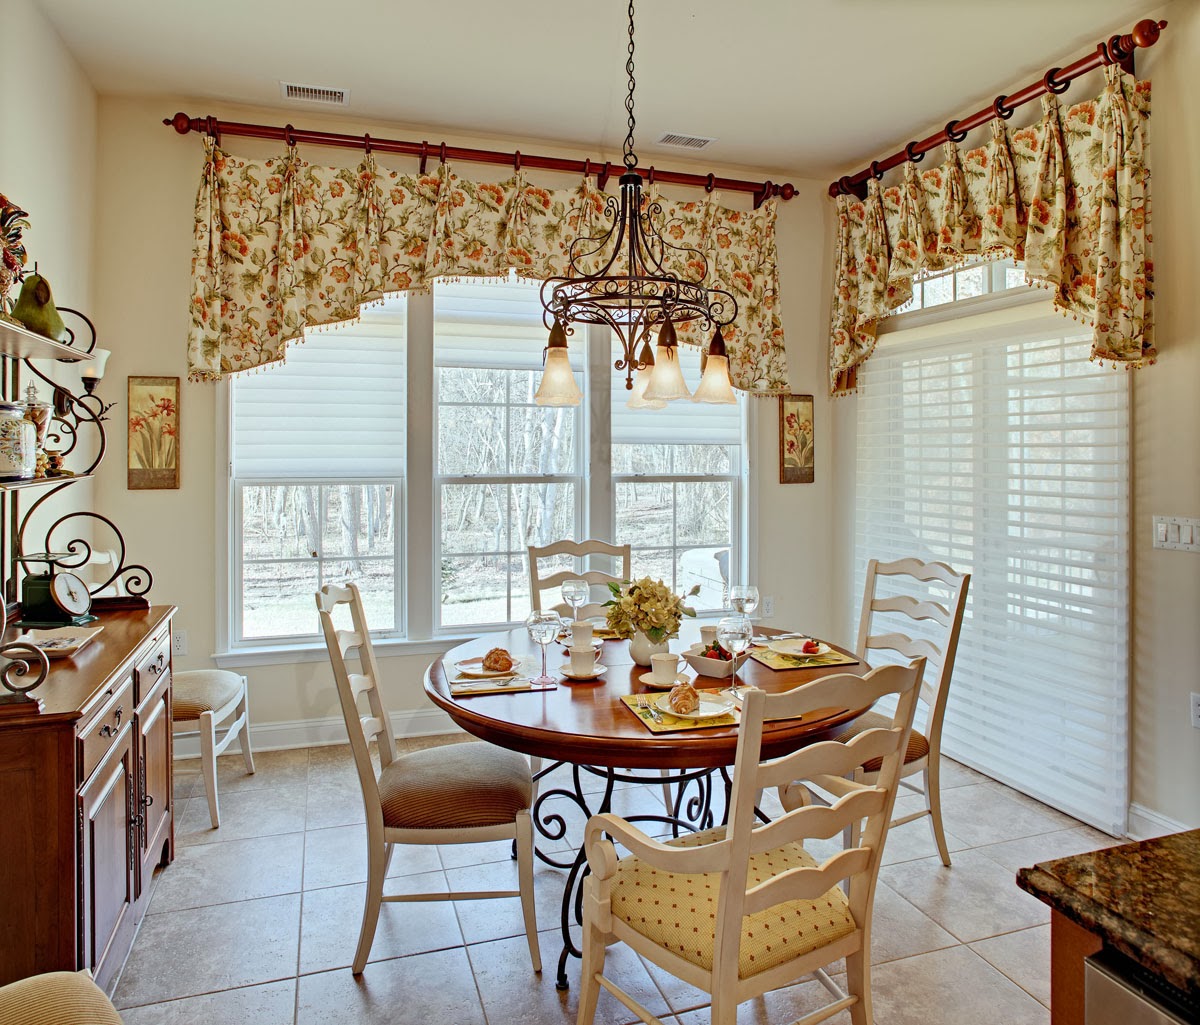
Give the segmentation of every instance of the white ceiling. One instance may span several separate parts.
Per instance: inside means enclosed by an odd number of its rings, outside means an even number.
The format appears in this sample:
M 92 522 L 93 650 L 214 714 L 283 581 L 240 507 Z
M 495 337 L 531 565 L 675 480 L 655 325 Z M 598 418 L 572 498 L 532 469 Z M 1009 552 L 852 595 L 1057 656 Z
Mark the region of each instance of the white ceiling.
M 350 89 L 350 117 L 427 126 L 432 140 L 437 129 L 560 142 L 578 148 L 580 157 L 615 153 L 623 142 L 626 5 L 620 0 L 246 0 L 39 0 L 100 94 L 189 96 L 206 103 L 188 114 L 222 116 L 222 101 L 277 107 L 280 119 L 302 126 L 311 106 L 281 101 L 278 80 Z M 665 130 L 718 138 L 696 158 L 715 164 L 777 169 L 796 177 L 826 177 L 879 156 L 944 120 L 971 112 L 1000 92 L 1011 92 L 1056 63 L 1067 63 L 1116 30 L 1126 31 L 1148 8 L 1144 0 L 708 0 L 641 0 L 637 16 L 637 146 L 642 165 L 682 153 L 651 146 Z

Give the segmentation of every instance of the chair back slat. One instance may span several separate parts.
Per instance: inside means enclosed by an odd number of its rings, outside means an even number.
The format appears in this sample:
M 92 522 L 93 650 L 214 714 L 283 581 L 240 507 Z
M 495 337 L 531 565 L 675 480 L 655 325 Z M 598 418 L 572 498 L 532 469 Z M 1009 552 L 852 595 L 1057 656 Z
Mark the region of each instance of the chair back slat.
M 825 741 L 761 764 L 757 771 L 757 784 L 759 789 L 783 786 L 799 779 L 809 779 L 816 775 L 847 776 L 857 767 L 874 758 L 883 758 L 895 745 L 896 739 L 891 730 L 876 728 L 861 732 L 848 741 Z
M 543 546 L 528 545 L 529 572 L 531 603 L 533 611 L 542 611 L 544 592 L 558 588 L 566 579 L 586 579 L 590 585 L 596 586 L 622 582 L 631 578 L 631 546 L 611 544 L 596 540 L 575 541 L 566 539 Z M 555 570 L 543 576 L 540 571 L 539 560 L 563 555 L 582 560 L 594 555 L 608 557 L 618 561 L 621 571 L 616 575 L 593 569 L 569 570 Z M 581 618 L 603 614 L 602 603 L 588 602 L 578 611 Z M 548 606 L 548 610 L 563 615 L 574 615 L 574 610 L 566 603 L 558 602 Z
M 359 716 L 359 724 L 364 737 L 368 743 L 376 738 L 383 730 L 383 724 L 381 720 L 373 716 Z
M 745 896 L 744 915 L 753 915 L 782 903 L 798 900 L 815 900 L 837 885 L 841 880 L 853 877 L 868 870 L 873 858 L 873 851 L 862 847 L 855 847 L 835 854 L 819 866 L 791 869 L 747 890 Z
M 371 689 L 374 685 L 372 680 L 368 677 L 361 674 L 353 673 L 349 675 L 349 682 L 352 694 L 356 702 L 361 695 Z
M 843 797 L 830 806 L 815 804 L 800 809 L 771 823 L 755 828 L 752 835 L 751 853 L 758 853 L 779 847 L 794 840 L 812 838 L 827 839 L 841 832 L 855 820 L 861 820 L 882 810 L 886 795 L 881 787 L 867 786 Z M 879 731 L 886 736 L 889 731 Z
M 872 635 L 867 638 L 867 647 L 871 649 L 891 650 L 908 659 L 921 657 L 936 664 L 942 660 L 942 651 L 937 645 L 927 639 L 914 639 L 903 634 L 894 632 L 885 634 Z
M 910 595 L 897 595 L 891 597 L 871 600 L 871 609 L 875 612 L 894 612 L 904 615 L 913 620 L 932 620 L 944 627 L 949 627 L 951 623 L 951 613 L 946 607 L 935 601 L 922 601 Z

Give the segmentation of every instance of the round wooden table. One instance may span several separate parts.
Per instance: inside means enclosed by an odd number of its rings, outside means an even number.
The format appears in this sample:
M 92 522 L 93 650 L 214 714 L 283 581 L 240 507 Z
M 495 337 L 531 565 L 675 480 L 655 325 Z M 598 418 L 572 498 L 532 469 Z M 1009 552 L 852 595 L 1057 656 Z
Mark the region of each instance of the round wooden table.
M 728 785 L 728 768 L 734 764 L 738 735 L 737 726 L 654 734 L 620 699 L 621 695 L 663 692 L 639 681 L 649 670 L 633 663 L 626 640 L 605 640 L 600 660 L 608 671 L 596 681 L 572 682 L 556 672 L 569 658 L 562 643 L 548 646 L 548 672 L 558 680 L 557 689 L 454 697 L 448 685 L 456 662 L 485 654 L 491 647 L 505 647 L 512 655 L 540 668 L 540 650 L 523 627 L 505 632 L 488 634 L 453 648 L 429 666 L 423 683 L 429 698 L 467 732 L 493 744 L 554 762 L 537 773 L 539 781 L 564 762 L 572 766 L 573 790 L 540 788 L 532 815 L 536 830 L 549 840 L 560 840 L 568 830 L 562 815 L 546 809 L 555 798 L 566 798 L 584 817 L 609 811 L 614 785 L 620 781 L 672 785 L 675 789 L 674 808 L 661 815 L 631 815 L 631 821 L 651 821 L 670 826 L 674 831 L 712 826 L 713 769 L 718 769 Z M 765 724 L 761 757 L 775 757 L 824 739 L 866 710 L 833 708 L 795 719 Z M 735 680 L 771 692 L 785 691 L 832 673 L 865 674 L 865 664 L 774 670 L 747 658 Z M 568 873 L 562 908 L 563 950 L 559 960 L 558 987 L 567 989 L 567 956 L 581 956 L 571 934 L 578 889 L 587 860 L 579 847 L 564 861 L 539 849 L 539 859 Z M 698 624 L 686 623 L 670 648 L 680 652 L 699 639 Z M 584 771 L 607 781 L 602 793 L 587 792 L 580 780 Z M 727 687 L 731 681 L 698 676 L 696 687 Z M 698 788 L 695 797 L 685 798 L 690 786 Z M 638 769 L 659 770 L 638 776 Z

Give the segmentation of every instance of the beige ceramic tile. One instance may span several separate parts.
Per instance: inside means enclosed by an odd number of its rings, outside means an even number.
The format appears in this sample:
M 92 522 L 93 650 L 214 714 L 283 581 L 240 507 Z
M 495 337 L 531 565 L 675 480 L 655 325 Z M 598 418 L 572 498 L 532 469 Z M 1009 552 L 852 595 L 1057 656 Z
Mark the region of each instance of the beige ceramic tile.
M 297 1025 L 449 1025 L 485 1025 L 478 991 L 465 950 L 458 948 L 368 964 L 362 976 L 356 978 L 348 968 L 302 976 L 298 985 Z
M 1050 925 L 1044 925 L 979 941 L 970 945 L 972 949 L 1019 986 L 1046 1006 L 1050 1007 Z
M 506 862 L 511 860 L 512 840 L 479 843 L 464 843 L 440 845 L 437 849 L 441 858 L 442 865 L 447 869 L 468 867 L 495 862 Z M 542 846 L 541 838 L 535 837 L 535 846 Z
M 894 960 L 950 946 L 956 945 L 958 941 L 919 909 L 884 883 L 879 882 L 876 889 L 871 938 L 872 963 Z
M 519 898 L 513 897 L 457 901 L 454 906 L 467 944 L 483 942 L 506 937 L 524 937 L 525 929 Z M 472 867 L 447 869 L 446 873 L 451 889 L 460 892 L 494 890 L 515 890 L 517 886 L 517 869 L 515 861 L 503 861 Z M 552 929 L 560 924 L 565 873 L 537 863 L 534 881 L 535 903 L 539 929 Z
M 282 786 L 302 786 L 308 783 L 308 749 L 255 752 L 254 756 L 255 770 L 253 774 L 247 773 L 243 757 L 234 744 L 226 753 L 217 759 L 218 787 L 221 794 L 237 791 Z
M 872 972 L 874 1015 L 877 1025 L 962 1025 L 967 1022 L 1002 1023 L 1006 1025 L 1049 1025 L 1049 1013 L 1047 1009 L 966 947 L 958 946 L 876 966 Z
M 987 856 L 1015 875 L 1020 868 L 1029 867 L 1037 863 L 1100 849 L 1126 842 L 1085 826 L 1078 826 L 1074 828 L 978 847 L 978 851 Z
M 303 886 L 305 890 L 362 882 L 367 879 L 367 854 L 365 825 L 351 825 L 324 829 L 309 829 L 305 835 Z M 442 870 L 437 847 L 431 845 L 397 845 L 389 866 L 388 877 L 394 877 Z
M 303 831 L 308 787 L 279 787 L 270 789 L 243 791 L 220 795 L 221 826 L 217 829 L 212 828 L 206 799 L 202 794 L 188 800 L 176 828 L 176 845 L 201 844 Z
M 889 828 L 883 854 L 883 864 L 897 863 L 926 857 L 939 856 L 930 825 L 931 820 L 928 815 L 900 826 Z M 953 862 L 953 853 L 968 847 L 965 841 L 947 829 L 944 836 Z M 893 818 L 900 817 L 912 810 L 918 810 L 924 798 L 914 798 L 912 804 L 898 802 Z
M 943 820 L 945 829 L 972 847 L 1056 831 L 1077 825 L 1076 821 L 1053 810 L 1026 800 L 1007 788 L 993 785 L 989 783 L 947 789 L 942 795 Z
M 173 793 L 177 809 L 191 796 L 200 779 L 200 773 L 194 768 L 197 763 L 177 760 L 174 764 L 173 779 Z
M 942 790 L 989 781 L 989 777 L 954 760 L 943 756 L 941 762 L 940 782 Z
M 305 835 L 298 833 L 179 847 L 173 865 L 160 873 L 149 910 L 151 914 L 277 895 L 300 890 Z
M 294 1019 L 296 982 L 290 978 L 282 981 L 176 1000 L 120 1011 L 125 1025 L 248 1025 L 292 1025 Z
M 145 916 L 114 997 L 118 1007 L 141 1005 L 289 978 L 295 975 L 299 944 L 300 895 L 292 894 L 222 905 Z
M 365 883 L 308 891 L 304 894 L 301 927 L 300 972 L 307 973 L 350 966 L 357 946 L 364 907 Z M 452 902 L 446 901 L 412 903 L 383 903 L 369 958 L 371 962 L 453 947 L 461 947 L 463 940 Z M 445 891 L 448 884 L 442 871 L 387 880 L 384 894 L 404 894 Z
M 779 1023 L 792 1022 L 833 1002 L 835 998 L 821 983 L 810 980 L 769 992 L 740 1004 L 738 1008 L 737 1025 L 775 1025 Z M 710 1025 L 710 1010 L 706 1007 L 678 1014 L 678 1025 Z M 848 1025 L 850 1019 L 847 1012 L 842 1012 L 826 1020 L 836 1025 Z M 886 1025 L 885 1021 L 877 1016 L 875 1025 Z M 833 979 L 840 985 L 844 983 L 843 977 Z M 705 996 L 706 1005 L 709 999 Z
M 1045 923 L 1049 917 L 1049 909 L 1038 900 L 1018 889 L 1013 876 L 990 859 L 975 851 L 968 850 L 955 854 L 952 868 L 946 868 L 935 858 L 887 866 L 881 869 L 881 879 L 943 928 L 964 943 Z
M 309 783 L 307 794 L 306 828 L 311 829 L 327 828 L 365 822 L 365 808 L 360 784 L 356 777 L 333 782 Z

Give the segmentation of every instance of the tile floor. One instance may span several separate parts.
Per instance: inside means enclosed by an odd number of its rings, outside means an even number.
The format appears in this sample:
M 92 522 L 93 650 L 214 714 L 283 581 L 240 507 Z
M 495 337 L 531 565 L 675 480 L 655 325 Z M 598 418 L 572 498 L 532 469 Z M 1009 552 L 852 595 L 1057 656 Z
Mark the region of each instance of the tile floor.
M 256 753 L 257 774 L 246 776 L 238 754 L 220 758 L 222 827 L 212 831 L 196 760 L 176 763 L 177 859 L 160 877 L 114 998 L 127 1025 L 339 1025 L 343 1022 L 436 1025 L 564 1025 L 575 1022 L 577 984 L 564 994 L 555 989 L 562 873 L 539 863 L 536 881 L 544 972 L 531 972 L 517 900 L 385 905 L 366 972 L 356 980 L 347 967 L 356 944 L 366 875 L 361 800 L 348 747 Z M 874 919 L 873 980 L 876 1025 L 956 1025 L 964 1021 L 1010 1025 L 1048 1024 L 1049 909 L 1016 887 L 1013 874 L 1023 865 L 1114 843 L 1110 838 L 952 762 L 944 772 L 944 809 L 953 869 L 939 864 L 925 819 L 903 826 L 889 835 Z M 458 890 L 516 887 L 507 843 L 399 849 L 391 862 L 390 892 L 444 887 Z M 609 974 L 668 1025 L 705 1025 L 709 1020 L 705 996 L 617 945 L 609 951 Z M 738 1022 L 751 1025 L 791 1022 L 824 1001 L 824 989 L 810 981 L 742 1005 Z M 629 787 L 615 794 L 614 810 L 626 814 L 657 799 L 657 787 Z M 601 993 L 596 1025 L 621 1025 L 633 1016 L 607 993 Z M 455 741 L 447 737 L 404 741 L 409 748 Z M 897 815 L 919 798 L 900 798 Z M 845 1011 L 829 1021 L 849 1022 Z

